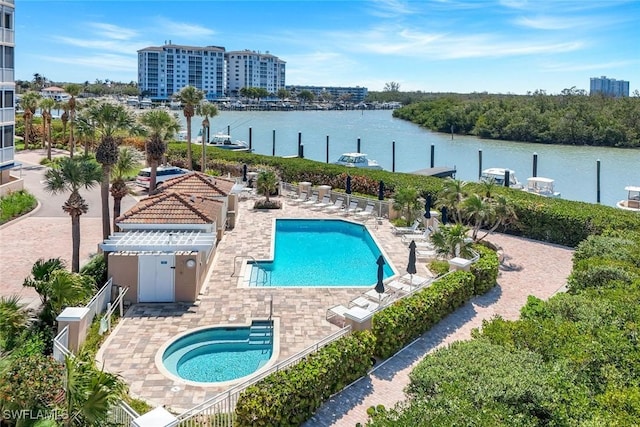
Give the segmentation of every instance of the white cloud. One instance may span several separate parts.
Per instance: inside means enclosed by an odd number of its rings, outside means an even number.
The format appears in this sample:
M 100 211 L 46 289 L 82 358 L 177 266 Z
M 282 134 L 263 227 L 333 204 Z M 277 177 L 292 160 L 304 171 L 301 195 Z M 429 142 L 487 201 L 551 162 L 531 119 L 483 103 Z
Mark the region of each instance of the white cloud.
M 137 72 L 137 65 L 136 61 L 127 56 L 110 54 L 97 54 L 93 55 L 73 56 L 66 57 L 64 56 L 39 56 L 38 58 L 43 61 L 60 63 L 72 65 L 78 67 L 94 68 L 100 70 L 131 72 Z
M 122 40 L 128 40 L 138 36 L 139 33 L 135 30 L 126 28 L 111 24 L 95 22 L 87 24 L 91 27 L 95 29 L 97 34 L 104 37 L 109 39 Z
M 168 36 L 178 36 L 187 39 L 195 39 L 203 37 L 210 37 L 216 34 L 214 30 L 195 24 L 173 21 L 163 17 L 156 17 L 155 21 L 158 27 L 162 28 L 162 32 Z
M 417 12 L 407 1 L 399 0 L 374 0 L 370 3 L 374 6 L 368 11 L 374 16 L 385 18 L 390 18 L 404 15 L 408 15 Z
M 54 36 L 55 39 L 64 44 L 87 49 L 107 51 L 135 55 L 137 50 L 147 46 L 144 42 L 129 42 L 123 43 L 122 41 L 103 39 L 84 39 L 61 36 Z
M 622 67 L 626 67 L 640 63 L 640 60 L 629 60 L 627 61 L 612 61 L 599 63 L 583 64 L 560 63 L 544 64 L 541 66 L 541 70 L 549 72 L 572 72 L 581 71 L 602 70 L 613 69 Z

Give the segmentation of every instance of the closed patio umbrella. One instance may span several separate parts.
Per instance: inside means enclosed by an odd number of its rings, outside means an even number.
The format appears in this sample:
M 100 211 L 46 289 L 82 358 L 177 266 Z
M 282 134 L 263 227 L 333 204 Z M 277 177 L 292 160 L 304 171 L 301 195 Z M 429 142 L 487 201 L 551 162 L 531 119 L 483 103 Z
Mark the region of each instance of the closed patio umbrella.
M 443 225 L 446 225 L 448 221 L 447 214 L 447 210 L 446 206 L 443 206 L 441 209 L 441 221 Z
M 381 203 L 384 199 L 384 192 L 385 190 L 384 183 L 381 179 L 379 182 L 378 194 L 379 206 L 379 217 L 383 216 L 381 215 L 382 203 Z
M 413 283 L 413 275 L 417 273 L 416 264 L 416 244 L 414 240 L 412 240 L 409 246 L 410 251 L 409 254 L 409 258 L 407 268 L 406 270 L 409 275 L 410 273 L 411 283 L 410 281 L 412 287 Z
M 345 192 L 347 195 L 347 207 L 349 206 L 350 200 L 350 196 L 352 191 L 351 188 L 351 179 L 350 175 L 347 175 L 345 188 Z
M 242 177 L 242 181 L 245 182 L 247 181 L 247 166 L 245 163 L 242 168 L 243 173 Z
M 382 295 L 385 291 L 383 280 L 384 276 L 384 266 L 385 262 L 384 258 L 381 254 L 376 261 L 378 266 L 377 275 L 377 282 L 375 288 L 376 291 L 379 295 L 379 303 L 380 303 Z
M 432 196 L 429 194 L 428 193 L 425 199 L 425 211 L 424 216 L 426 219 L 430 219 L 431 218 L 431 214 Z

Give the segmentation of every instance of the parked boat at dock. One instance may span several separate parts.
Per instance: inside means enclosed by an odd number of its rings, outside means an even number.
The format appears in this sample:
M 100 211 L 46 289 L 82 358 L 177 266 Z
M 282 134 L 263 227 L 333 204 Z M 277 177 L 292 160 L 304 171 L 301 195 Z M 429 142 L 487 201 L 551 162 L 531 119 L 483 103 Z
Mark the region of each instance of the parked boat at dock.
M 619 201 L 616 206 L 621 209 L 633 211 L 640 212 L 640 186 L 628 186 L 624 188 L 627 193 L 627 199 Z
M 509 188 L 523 189 L 523 186 L 517 178 L 514 170 L 503 168 L 489 168 L 483 170 L 481 174 L 481 181 L 493 181 L 497 185 L 501 186 L 505 186 L 507 171 L 509 174 Z
M 527 179 L 527 185 L 523 189 L 523 191 L 542 196 L 547 197 L 552 197 L 557 198 L 561 197 L 561 193 L 556 191 L 554 187 L 556 182 L 552 179 L 544 177 L 531 177 Z
M 382 168 L 377 161 L 368 158 L 366 153 L 359 153 L 353 152 L 351 153 L 343 153 L 340 157 L 334 164 L 349 167 L 353 167 L 367 169 L 372 169 L 381 170 Z
M 213 135 L 206 145 L 232 151 L 244 151 L 242 152 L 252 151 L 246 141 L 237 140 L 233 141 L 230 135 L 218 133 Z M 193 142 L 196 144 L 201 144 L 201 140 L 202 136 L 200 134 L 198 139 Z

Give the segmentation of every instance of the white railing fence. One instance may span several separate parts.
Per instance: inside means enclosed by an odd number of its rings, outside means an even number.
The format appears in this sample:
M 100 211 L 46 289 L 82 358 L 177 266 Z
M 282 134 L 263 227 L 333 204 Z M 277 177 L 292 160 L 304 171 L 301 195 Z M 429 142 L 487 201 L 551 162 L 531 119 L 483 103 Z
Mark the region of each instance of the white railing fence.
M 66 356 L 72 354 L 68 348 L 69 326 L 67 325 L 54 337 L 53 342 L 53 358 L 59 362 L 64 362 Z
M 102 287 L 92 298 L 85 306 L 89 309 L 89 313 L 87 319 L 87 324 L 91 324 L 94 318 L 98 315 L 107 310 L 107 307 L 111 300 L 113 282 L 110 277 Z
M 114 310 L 119 309 L 119 314 L 121 318 L 124 313 L 123 300 L 125 295 L 129 289 L 129 287 L 123 288 L 118 286 L 118 295 L 114 301 L 107 303 L 107 305 L 105 313 L 101 319 L 101 323 L 99 328 L 99 332 L 101 336 L 104 332 L 111 332 L 111 315 L 116 311 Z
M 245 389 L 274 373 L 294 365 L 301 361 L 304 357 L 317 351 L 323 347 L 351 332 L 350 326 L 347 326 L 322 340 L 272 367 L 259 375 L 239 384 L 224 392 L 179 415 L 180 427 L 194 427 L 198 426 L 221 427 L 232 427 L 234 424 L 234 410 L 240 395 Z

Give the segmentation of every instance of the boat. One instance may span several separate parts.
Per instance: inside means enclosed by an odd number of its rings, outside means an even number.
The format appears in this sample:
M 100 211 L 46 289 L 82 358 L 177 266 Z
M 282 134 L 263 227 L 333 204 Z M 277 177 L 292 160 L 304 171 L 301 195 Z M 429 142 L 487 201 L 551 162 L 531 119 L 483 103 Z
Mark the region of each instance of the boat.
M 253 151 L 245 141 L 237 140 L 233 141 L 230 135 L 218 133 L 213 135 L 206 145 L 232 151 Z M 197 144 L 201 144 L 201 138 L 199 138 L 193 143 Z
M 559 198 L 562 193 L 555 191 L 554 186 L 555 181 L 553 179 L 542 177 L 531 177 L 527 179 L 527 185 L 523 189 L 523 191 L 542 196 L 547 197 Z
M 624 188 L 628 194 L 626 200 L 622 200 L 617 203 L 617 207 L 621 209 L 633 211 L 640 212 L 640 186 L 628 186 Z
M 351 153 L 346 153 L 342 154 L 338 160 L 333 163 L 334 164 L 348 167 L 352 167 L 368 169 L 372 169 L 381 170 L 382 168 L 377 161 L 369 159 L 365 153 L 360 153 L 355 152 Z
M 481 181 L 491 181 L 497 185 L 501 186 L 505 186 L 505 179 L 507 170 L 509 173 L 509 188 L 523 189 L 523 185 L 519 181 L 516 176 L 514 171 L 510 169 L 500 168 L 489 168 L 482 171 L 481 176 Z

